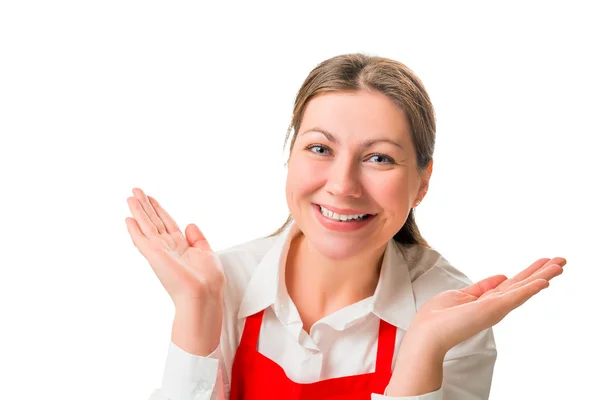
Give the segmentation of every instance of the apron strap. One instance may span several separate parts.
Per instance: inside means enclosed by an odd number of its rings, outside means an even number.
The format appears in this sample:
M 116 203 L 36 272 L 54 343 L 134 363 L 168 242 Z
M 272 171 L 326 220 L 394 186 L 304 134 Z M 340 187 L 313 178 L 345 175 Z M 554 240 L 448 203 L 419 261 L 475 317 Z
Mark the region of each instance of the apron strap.
M 392 372 L 392 363 L 395 347 L 396 331 L 396 327 L 388 323 L 382 319 L 380 319 L 379 333 L 378 336 L 377 352 L 376 367 L 375 371 L 378 373 L 388 374 Z
M 246 319 L 242 335 L 241 342 L 253 349 L 257 349 L 257 345 L 261 326 L 264 313 L 264 309 L 257 313 L 249 316 Z

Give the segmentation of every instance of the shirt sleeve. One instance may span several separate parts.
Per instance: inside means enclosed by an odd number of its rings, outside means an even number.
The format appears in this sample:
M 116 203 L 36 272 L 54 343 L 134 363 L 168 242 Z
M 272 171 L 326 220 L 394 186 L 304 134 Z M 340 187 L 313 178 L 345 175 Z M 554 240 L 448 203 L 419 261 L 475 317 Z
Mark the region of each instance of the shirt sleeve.
M 171 341 L 169 347 L 168 354 L 163 375 L 161 388 L 154 391 L 148 400 L 221 400 L 226 398 L 225 388 L 226 384 L 223 379 L 221 350 L 219 345 L 214 352 L 205 357 L 194 355 L 186 352 Z
M 443 378 L 442 387 L 436 391 L 416 396 L 400 397 L 386 396 L 387 388 L 383 395 L 372 394 L 371 400 L 488 400 L 491 387 L 492 377 L 497 354 L 493 331 L 489 328 L 468 339 L 451 349 L 445 356 L 443 364 Z

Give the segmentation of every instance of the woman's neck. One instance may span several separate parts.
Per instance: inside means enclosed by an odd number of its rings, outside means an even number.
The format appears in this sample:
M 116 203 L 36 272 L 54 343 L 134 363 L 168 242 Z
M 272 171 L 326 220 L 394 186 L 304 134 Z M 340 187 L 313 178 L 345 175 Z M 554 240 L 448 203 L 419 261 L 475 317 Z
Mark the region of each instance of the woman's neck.
M 303 234 L 299 234 L 291 242 L 286 262 L 285 279 L 287 290 L 298 310 L 305 330 L 309 332 L 313 324 L 324 317 L 340 309 L 373 295 L 377 286 L 385 246 L 366 254 L 362 253 L 350 258 L 342 260 L 333 260 L 326 257 L 314 248 Z

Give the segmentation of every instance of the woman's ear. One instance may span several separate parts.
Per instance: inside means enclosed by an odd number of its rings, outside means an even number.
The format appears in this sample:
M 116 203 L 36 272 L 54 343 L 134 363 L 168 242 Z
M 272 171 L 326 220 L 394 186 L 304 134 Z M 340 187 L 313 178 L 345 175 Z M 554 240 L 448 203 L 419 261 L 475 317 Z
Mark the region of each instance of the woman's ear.
M 428 190 L 429 186 L 429 182 L 431 177 L 433 165 L 433 160 L 431 160 L 427 167 L 422 173 L 421 178 L 421 182 L 418 195 L 417 194 L 417 199 L 420 203 L 425 196 Z

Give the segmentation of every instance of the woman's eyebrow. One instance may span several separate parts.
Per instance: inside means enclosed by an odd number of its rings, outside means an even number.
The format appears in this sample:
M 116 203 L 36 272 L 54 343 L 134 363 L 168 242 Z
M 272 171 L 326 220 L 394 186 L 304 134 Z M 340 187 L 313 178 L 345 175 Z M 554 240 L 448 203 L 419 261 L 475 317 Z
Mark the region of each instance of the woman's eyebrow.
M 393 145 L 398 147 L 403 150 L 403 146 L 397 142 L 391 139 L 387 138 L 378 138 L 376 139 L 371 139 L 365 140 L 361 142 L 361 147 L 367 148 L 378 142 L 385 142 Z M 313 127 L 315 128 L 308 129 L 301 133 L 300 136 L 308 132 L 318 132 L 325 136 L 327 139 L 333 143 L 338 144 L 340 143 L 338 139 L 331 133 L 324 129 L 317 127 Z

